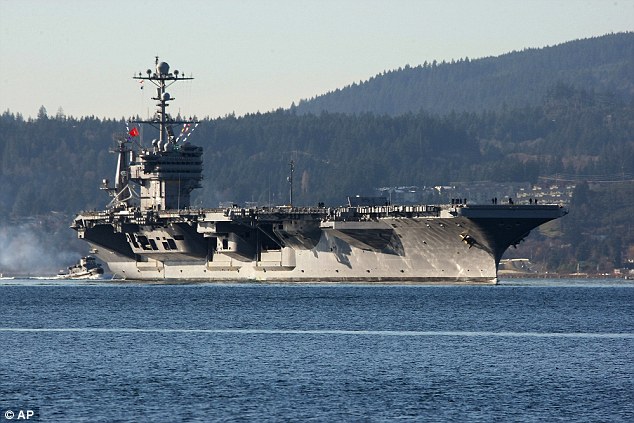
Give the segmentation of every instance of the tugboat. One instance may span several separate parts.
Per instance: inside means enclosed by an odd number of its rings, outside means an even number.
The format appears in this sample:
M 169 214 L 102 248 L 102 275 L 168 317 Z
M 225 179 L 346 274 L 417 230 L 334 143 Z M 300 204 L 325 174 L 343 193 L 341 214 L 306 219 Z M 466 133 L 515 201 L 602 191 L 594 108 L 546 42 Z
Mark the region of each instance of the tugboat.
M 156 86 L 156 111 L 152 119 L 129 121 L 126 135 L 119 140 L 117 171 L 114 186 L 104 179 L 102 187 L 113 199 L 104 210 L 80 212 L 70 227 L 93 248 L 94 255 L 107 264 L 111 272 L 125 279 L 148 280 L 251 281 L 295 283 L 320 282 L 399 283 L 497 283 L 499 261 L 508 247 L 517 245 L 537 226 L 567 214 L 567 209 L 557 204 L 501 204 L 475 205 L 461 199 L 440 205 L 396 205 L 374 199 L 348 198 L 348 204 L 334 207 L 297 207 L 292 200 L 292 161 L 291 172 L 290 205 L 269 207 L 191 208 L 190 193 L 201 186 L 203 149 L 187 140 L 198 124 L 197 120 L 176 120 L 166 112 L 173 98 L 165 89 L 175 83 L 190 79 L 156 57 L 155 67 L 132 77 Z M 135 139 L 140 133 L 141 123 L 155 128 L 157 134 L 151 145 L 144 146 Z
M 91 256 L 86 256 L 81 258 L 79 262 L 65 270 L 60 271 L 57 275 L 58 279 L 100 279 L 104 273 L 104 271 L 101 264 L 97 263 L 96 258 Z

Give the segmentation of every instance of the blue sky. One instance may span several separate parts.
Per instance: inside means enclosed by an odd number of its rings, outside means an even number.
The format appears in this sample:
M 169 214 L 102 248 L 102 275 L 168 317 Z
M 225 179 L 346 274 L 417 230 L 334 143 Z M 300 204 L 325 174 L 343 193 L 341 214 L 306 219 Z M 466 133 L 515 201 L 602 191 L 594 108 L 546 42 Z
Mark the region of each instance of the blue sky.
M 576 39 L 634 30 L 634 0 L 444 0 L 364 0 L 259 0 L 210 1 L 196 0 L 0 0 L 0 113 L 7 110 L 34 117 L 42 104 L 52 116 L 61 107 L 67 115 L 122 118 L 137 114 L 146 115 L 152 106 L 149 100 L 151 90 L 141 90 L 131 76 L 152 66 L 157 54 L 174 68 L 193 75 L 196 80 L 175 85 L 171 95 L 176 98 L 172 111 L 200 117 L 265 112 L 369 78 L 383 71 L 427 61 L 494 56 L 515 50 L 553 45 Z

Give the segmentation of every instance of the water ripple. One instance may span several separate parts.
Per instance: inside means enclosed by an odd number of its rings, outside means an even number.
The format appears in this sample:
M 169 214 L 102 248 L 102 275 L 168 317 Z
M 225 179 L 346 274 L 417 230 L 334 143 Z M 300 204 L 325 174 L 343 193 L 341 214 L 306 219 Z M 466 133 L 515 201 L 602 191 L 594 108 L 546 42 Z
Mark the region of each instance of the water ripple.
M 317 329 L 313 330 L 291 329 L 198 329 L 176 328 L 0 328 L 0 332 L 15 332 L 92 333 L 137 333 L 216 334 L 251 334 L 264 335 L 270 334 L 279 335 L 319 335 L 372 336 L 419 337 L 445 336 L 450 337 L 514 337 L 521 338 L 525 337 L 536 338 L 600 338 L 623 339 L 634 339 L 634 333 L 617 333 L 561 332 L 510 332 L 504 331 L 500 332 L 482 331 L 428 331 L 352 330 Z

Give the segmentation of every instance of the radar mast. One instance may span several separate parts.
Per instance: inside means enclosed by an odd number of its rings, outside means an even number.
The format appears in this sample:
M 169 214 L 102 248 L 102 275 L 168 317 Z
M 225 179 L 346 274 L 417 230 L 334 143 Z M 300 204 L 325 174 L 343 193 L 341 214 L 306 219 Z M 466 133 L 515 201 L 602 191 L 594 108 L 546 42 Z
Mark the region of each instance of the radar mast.
M 158 56 L 155 57 L 155 72 L 147 68 L 145 77 L 140 71 L 138 75 L 133 76 L 133 79 L 142 81 L 147 80 L 156 86 L 156 96 L 151 98 L 156 102 L 157 109 L 154 118 L 150 120 L 130 120 L 131 123 L 139 123 L 150 124 L 159 130 L 159 137 L 158 141 L 159 147 L 164 147 L 168 144 L 175 144 L 179 141 L 174 135 L 172 126 L 179 124 L 197 124 L 198 122 L 193 119 L 187 120 L 176 120 L 171 117 L 167 111 L 169 106 L 169 102 L 175 99 L 165 90 L 177 81 L 193 80 L 193 77 L 187 77 L 176 70 L 170 73 L 170 67 L 168 63 L 159 60 Z

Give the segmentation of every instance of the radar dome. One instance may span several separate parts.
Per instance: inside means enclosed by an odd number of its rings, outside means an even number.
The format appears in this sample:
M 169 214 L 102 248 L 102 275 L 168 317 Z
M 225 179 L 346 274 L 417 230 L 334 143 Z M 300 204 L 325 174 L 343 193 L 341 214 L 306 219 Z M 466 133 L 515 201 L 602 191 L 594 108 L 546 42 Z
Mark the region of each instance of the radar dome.
M 168 64 L 165 62 L 160 62 L 157 66 L 157 73 L 160 75 L 167 75 L 169 72 L 169 64 Z
M 165 101 L 169 101 L 171 98 L 169 93 L 165 92 L 164 94 L 163 92 L 162 99 Z

